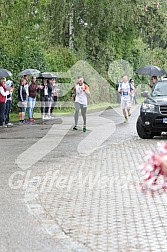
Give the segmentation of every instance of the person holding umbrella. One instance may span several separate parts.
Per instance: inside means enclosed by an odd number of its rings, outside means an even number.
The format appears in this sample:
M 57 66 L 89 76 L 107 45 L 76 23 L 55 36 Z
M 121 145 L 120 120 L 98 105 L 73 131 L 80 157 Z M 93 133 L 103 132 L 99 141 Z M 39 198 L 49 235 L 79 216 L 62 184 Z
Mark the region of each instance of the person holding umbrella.
M 0 68 L 0 127 L 8 127 L 2 123 L 4 123 L 5 115 L 6 99 L 6 95 L 7 97 L 8 92 L 6 92 L 6 88 L 5 86 L 6 82 L 6 78 L 4 77 L 8 77 L 12 76 L 12 73 L 8 70 L 4 68 Z M 9 90 L 10 92 L 10 87 Z
M 26 82 L 24 86 L 24 87 L 26 91 L 27 97 L 26 96 L 25 111 L 25 116 L 23 117 L 26 117 L 26 113 L 27 107 L 29 100 L 29 85 L 30 85 L 29 81 L 29 77 L 30 75 L 35 76 L 40 74 L 40 71 L 36 69 L 26 69 L 22 71 L 17 75 L 21 76 L 21 78 L 24 78 Z M 34 103 L 31 102 L 33 101 L 30 101 L 30 104 L 31 110 L 28 105 L 28 114 L 29 120 L 31 117 L 29 116 L 32 116 L 30 110 L 32 111 L 32 107 Z M 30 120 L 31 121 L 34 121 L 32 120 L 34 119 Z M 31 100 L 32 96 L 30 99 Z
M 5 108 L 6 98 L 7 94 L 5 85 L 6 83 L 6 78 L 1 78 L 0 81 L 0 127 L 3 127 L 4 126 L 5 112 Z
M 149 87 L 152 88 L 153 88 L 153 87 L 157 82 L 158 81 L 157 76 L 152 76 L 150 80 Z
M 10 118 L 9 116 L 11 108 L 12 100 L 12 94 L 14 90 L 14 84 L 12 80 L 8 80 L 7 82 L 6 80 L 6 84 L 7 96 L 5 110 L 5 125 L 10 126 L 14 125 L 11 123 L 10 122 Z

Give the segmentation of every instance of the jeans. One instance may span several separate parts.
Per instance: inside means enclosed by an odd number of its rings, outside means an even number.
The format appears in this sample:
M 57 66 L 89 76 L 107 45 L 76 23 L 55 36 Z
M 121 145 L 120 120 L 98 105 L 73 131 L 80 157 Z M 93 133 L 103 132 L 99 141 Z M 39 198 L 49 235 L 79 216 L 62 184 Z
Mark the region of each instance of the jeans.
M 6 104 L 2 102 L 0 102 L 0 126 L 3 126 L 3 124 L 5 117 L 5 108 Z
M 5 124 L 8 124 L 9 122 L 9 115 L 11 108 L 11 100 L 7 100 L 6 104 L 5 113 Z
M 35 106 L 36 98 L 28 97 L 28 115 L 29 119 L 32 118 L 33 118 L 33 111 Z

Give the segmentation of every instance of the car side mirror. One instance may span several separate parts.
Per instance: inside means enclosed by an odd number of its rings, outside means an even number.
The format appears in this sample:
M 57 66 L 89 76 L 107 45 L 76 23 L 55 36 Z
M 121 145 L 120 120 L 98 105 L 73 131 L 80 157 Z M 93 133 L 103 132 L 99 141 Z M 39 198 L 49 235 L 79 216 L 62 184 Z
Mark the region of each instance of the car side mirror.
M 147 98 L 149 95 L 148 91 L 144 91 L 142 92 L 141 93 L 141 97 L 143 97 Z

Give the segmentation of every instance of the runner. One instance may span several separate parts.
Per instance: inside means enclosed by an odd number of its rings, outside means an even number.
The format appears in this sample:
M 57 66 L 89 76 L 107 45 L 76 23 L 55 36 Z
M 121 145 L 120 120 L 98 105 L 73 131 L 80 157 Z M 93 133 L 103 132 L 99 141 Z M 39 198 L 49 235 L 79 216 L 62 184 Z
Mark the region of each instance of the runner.
M 87 102 L 87 96 L 91 95 L 90 94 L 89 88 L 88 85 L 85 84 L 84 81 L 83 77 L 79 77 L 77 83 L 74 88 L 75 98 L 75 113 L 74 117 L 75 125 L 73 128 L 73 130 L 77 130 L 77 127 L 79 115 L 79 111 L 81 108 L 81 112 L 83 119 L 83 132 L 86 132 L 86 120 Z
M 128 120 L 128 116 L 131 116 L 130 110 L 131 108 L 131 95 L 132 95 L 134 91 L 133 86 L 129 83 L 128 76 L 124 76 L 123 78 L 123 82 L 119 84 L 118 92 L 122 93 L 121 94 L 121 107 L 123 112 L 124 118 L 124 122 L 125 124 Z

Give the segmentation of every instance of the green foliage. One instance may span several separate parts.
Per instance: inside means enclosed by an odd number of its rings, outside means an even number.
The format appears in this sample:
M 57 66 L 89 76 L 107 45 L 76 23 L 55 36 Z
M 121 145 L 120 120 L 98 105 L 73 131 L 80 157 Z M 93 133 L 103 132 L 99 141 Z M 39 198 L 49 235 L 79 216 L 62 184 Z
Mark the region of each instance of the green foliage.
M 139 80 L 144 77 L 135 74 L 136 70 L 142 65 L 153 64 L 163 67 L 167 70 L 166 56 L 167 52 L 167 13 L 166 15 L 167 2 L 163 0 L 159 0 L 160 6 L 156 7 L 156 1 L 150 0 L 128 0 L 124 1 L 120 0 L 101 0 L 97 1 L 89 0 L 56 0 L 58 1 L 50 0 L 24 0 L 20 1 L 16 0 L 0 0 L 0 27 L 1 31 L 0 50 L 0 57 L 1 67 L 4 67 L 12 71 L 14 80 L 18 83 L 18 73 L 22 70 L 28 68 L 36 68 L 42 71 L 67 72 L 78 60 L 85 60 L 91 64 L 105 79 L 109 79 L 108 72 L 108 68 L 113 61 L 122 60 L 128 61 L 134 70 L 134 77 Z M 70 35 L 69 31 L 71 27 L 73 44 L 69 50 Z M 14 97 L 14 107 L 16 107 L 17 99 L 17 93 L 15 90 Z M 145 10 L 146 2 L 148 6 L 148 11 Z M 69 99 L 68 93 L 66 98 Z
M 59 72 L 57 71 L 64 72 L 65 72 L 77 62 L 77 57 L 70 49 L 58 46 L 59 47 L 50 47 L 47 51 L 46 49 L 45 56 L 48 66 L 48 71 Z

